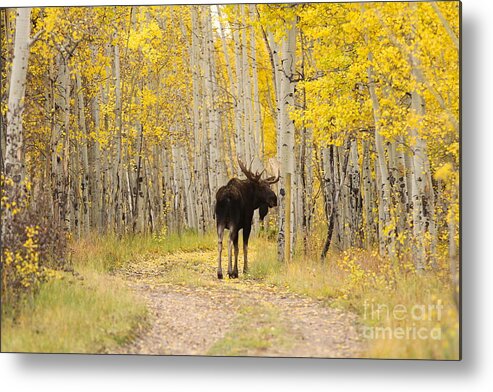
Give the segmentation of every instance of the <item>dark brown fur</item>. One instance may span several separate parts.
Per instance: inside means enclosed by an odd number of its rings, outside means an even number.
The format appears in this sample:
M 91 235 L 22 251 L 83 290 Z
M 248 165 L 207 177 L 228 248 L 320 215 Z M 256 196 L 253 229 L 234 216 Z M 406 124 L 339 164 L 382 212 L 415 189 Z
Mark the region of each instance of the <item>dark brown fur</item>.
M 238 254 L 238 234 L 239 230 L 243 230 L 244 265 L 244 274 L 248 269 L 247 252 L 248 242 L 250 234 L 254 211 L 260 208 L 260 213 L 261 220 L 267 215 L 268 209 L 277 206 L 277 198 L 274 192 L 270 189 L 270 185 L 278 180 L 271 178 L 265 180 L 261 180 L 259 175 L 255 176 L 249 170 L 246 174 L 249 178 L 242 180 L 235 178 L 231 179 L 227 184 L 219 189 L 216 194 L 215 215 L 219 240 L 218 275 L 219 280 L 223 277 L 221 264 L 222 242 L 224 229 L 230 230 L 228 253 L 228 274 L 230 278 L 238 278 L 238 268 L 237 264 Z M 235 259 L 234 268 L 232 268 L 231 251 L 231 246 L 234 246 L 235 254 Z

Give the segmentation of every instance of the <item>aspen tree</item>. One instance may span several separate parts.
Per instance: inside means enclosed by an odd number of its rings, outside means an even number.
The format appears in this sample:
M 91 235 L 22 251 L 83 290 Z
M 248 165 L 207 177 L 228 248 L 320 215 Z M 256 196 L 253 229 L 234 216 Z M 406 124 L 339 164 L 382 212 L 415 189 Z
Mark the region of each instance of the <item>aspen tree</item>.
M 7 126 L 5 146 L 6 150 L 5 155 L 5 177 L 12 179 L 13 185 L 7 188 L 9 193 L 6 195 L 10 199 L 14 199 L 21 195 L 24 178 L 23 151 L 23 116 L 29 56 L 30 36 L 30 24 L 31 8 L 21 8 L 16 10 L 16 22 L 13 61 L 10 77 L 7 116 Z M 13 216 L 11 209 L 6 209 L 2 221 L 2 240 L 10 236 L 12 228 L 11 225 Z

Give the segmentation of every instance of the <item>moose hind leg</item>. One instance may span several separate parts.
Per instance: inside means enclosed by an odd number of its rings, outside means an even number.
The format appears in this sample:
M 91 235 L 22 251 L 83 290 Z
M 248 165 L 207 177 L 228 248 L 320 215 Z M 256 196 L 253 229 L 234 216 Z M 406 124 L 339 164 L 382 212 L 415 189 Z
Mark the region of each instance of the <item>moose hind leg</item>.
M 223 279 L 222 267 L 221 263 L 222 249 L 223 242 L 224 226 L 219 226 L 217 227 L 218 241 L 218 264 L 217 275 L 218 279 Z
M 232 276 L 232 253 L 233 241 L 233 237 L 234 229 L 232 228 L 230 228 L 229 238 L 228 245 L 228 277 L 231 278 Z
M 239 251 L 238 242 L 238 232 L 236 232 L 234 238 L 233 236 L 234 254 L 234 258 L 235 258 L 234 262 L 234 266 L 233 271 L 232 278 L 238 278 L 238 255 Z

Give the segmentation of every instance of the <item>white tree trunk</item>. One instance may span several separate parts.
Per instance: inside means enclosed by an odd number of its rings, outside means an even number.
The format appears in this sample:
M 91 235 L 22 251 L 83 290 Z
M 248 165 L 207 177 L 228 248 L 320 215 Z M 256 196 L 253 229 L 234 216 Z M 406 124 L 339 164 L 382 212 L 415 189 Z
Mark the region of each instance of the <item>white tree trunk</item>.
M 93 142 L 93 150 L 92 154 L 93 164 L 93 171 L 91 177 L 92 186 L 91 189 L 91 219 L 92 225 L 96 227 L 98 232 L 101 232 L 103 223 L 102 218 L 102 211 L 103 183 L 101 175 L 101 151 L 99 141 L 101 123 L 100 118 L 100 109 L 98 101 L 100 94 L 92 98 L 91 104 L 92 108 L 92 114 L 94 123 L 94 127 L 96 136 Z M 94 50 L 92 58 L 94 59 L 96 55 Z
M 413 148 L 413 167 L 412 190 L 413 224 L 413 252 L 415 259 L 415 265 L 418 270 L 422 270 L 425 266 L 427 245 L 425 242 L 425 234 L 427 231 L 425 203 L 429 204 L 429 198 L 426 192 L 426 184 L 428 177 L 427 169 L 430 165 L 427 163 L 426 146 L 426 141 L 421 137 L 419 128 L 425 113 L 425 104 L 423 99 L 417 89 L 411 92 L 411 113 L 415 119 L 416 126 L 410 127 L 410 135 L 415 142 Z M 420 81 L 420 66 L 418 58 L 418 43 L 413 48 L 409 61 L 412 67 L 411 73 L 416 81 Z M 412 6 L 417 13 L 417 5 L 413 3 Z M 413 25 L 414 34 L 416 34 L 416 27 Z
M 7 188 L 7 198 L 12 199 L 19 196 L 22 191 L 22 184 L 24 177 L 23 151 L 23 131 L 22 116 L 24 108 L 24 101 L 27 77 L 27 71 L 29 54 L 30 38 L 30 22 L 31 8 L 18 8 L 16 18 L 16 27 L 14 47 L 14 53 L 9 91 L 7 118 L 7 128 L 5 146 L 5 177 L 13 179 L 13 186 Z M 2 236 L 2 240 L 10 235 L 12 227 L 11 222 L 13 217 L 11 209 L 6 209 L 2 221 L 3 225 Z
M 249 163 L 248 151 L 246 145 L 244 129 L 245 123 L 245 108 L 244 104 L 245 98 L 243 75 L 244 77 L 242 55 L 242 44 L 240 40 L 240 29 L 242 26 L 238 21 L 233 27 L 233 35 L 235 58 L 236 82 L 236 99 L 235 103 L 236 107 L 236 130 L 235 141 L 237 154 L 245 161 Z M 239 15 L 239 6 L 236 6 L 236 11 Z M 241 171 L 238 166 L 238 175 L 241 175 Z
M 216 74 L 215 47 L 214 42 L 214 38 L 212 30 L 212 22 L 210 8 L 207 8 L 205 29 L 206 31 L 206 45 L 208 68 L 208 72 L 206 75 L 206 92 L 207 97 L 209 126 L 210 148 L 210 153 L 209 164 L 212 182 L 208 183 L 211 193 L 211 197 L 213 197 L 218 188 L 222 185 L 221 160 L 221 147 L 220 149 L 221 131 L 220 117 L 217 103 L 219 98 L 218 85 Z
M 251 87 L 250 64 L 248 50 L 249 45 L 248 44 L 246 18 L 247 14 L 245 8 L 246 8 L 245 4 L 240 4 L 241 16 L 241 20 L 245 22 L 241 25 L 241 68 L 242 94 L 243 116 L 243 129 L 245 144 L 245 158 L 247 162 L 252 162 L 258 154 L 256 150 L 253 131 L 252 116 L 252 94 Z
M 14 53 L 9 90 L 7 118 L 6 146 L 5 167 L 5 175 L 14 179 L 14 188 L 19 189 L 24 176 L 24 169 L 22 160 L 23 138 L 23 131 L 22 116 L 24 108 L 24 99 L 26 87 L 30 40 L 30 22 L 31 8 L 17 8 L 15 37 L 14 46 Z
M 370 249 L 374 242 L 375 237 L 374 234 L 374 226 L 375 218 L 373 212 L 373 206 L 375 202 L 372 191 L 373 180 L 371 174 L 371 159 L 369 149 L 369 142 L 365 139 L 363 142 L 363 166 L 362 171 L 363 173 L 362 178 L 363 186 L 362 184 L 363 198 L 363 214 L 364 236 L 364 244 L 366 249 Z
M 77 95 L 76 93 L 78 108 L 79 130 L 84 136 L 84 138 L 79 146 L 81 151 L 83 168 L 81 176 L 82 198 L 82 202 L 83 208 L 81 208 L 82 216 L 82 221 L 78 223 L 83 225 L 85 234 L 90 231 L 90 201 L 89 197 L 91 172 L 89 170 L 89 164 L 88 147 L 89 139 L 86 127 L 85 109 L 82 85 L 82 78 L 79 72 L 76 72 L 76 87 Z M 90 192 L 95 192 L 92 188 Z
M 229 94 L 232 100 L 233 114 L 233 121 L 234 125 L 233 130 L 233 135 L 236 147 L 236 152 L 239 156 L 244 157 L 244 152 L 241 144 L 240 143 L 241 121 L 238 110 L 238 98 L 237 91 L 238 93 L 237 83 L 233 74 L 233 66 L 231 61 L 231 57 L 229 53 L 224 27 L 221 21 L 221 16 L 220 7 L 216 5 L 217 11 L 219 28 L 222 45 L 222 49 L 225 61 L 229 84 Z M 229 150 L 230 160 L 233 165 L 231 172 L 231 174 L 235 173 L 237 167 L 232 163 L 235 162 L 233 148 L 231 141 L 226 132 L 224 132 L 228 142 Z M 228 173 L 224 173 L 225 177 L 221 178 L 220 184 L 222 185 L 227 181 Z M 222 156 L 225 158 L 226 154 Z
M 114 141 L 115 143 L 116 153 L 115 160 L 113 164 L 113 180 L 112 184 L 113 198 L 113 207 L 115 215 L 115 221 L 114 222 L 116 231 L 121 233 L 122 227 L 122 202 L 121 198 L 122 186 L 122 172 L 121 168 L 122 164 L 122 96 L 121 81 L 120 58 L 120 49 L 118 43 L 113 47 L 114 51 L 113 73 L 115 85 L 115 118 L 116 136 Z
M 294 166 L 294 143 L 295 129 L 293 120 L 291 120 L 289 113 L 294 106 L 294 98 L 295 82 L 294 82 L 296 59 L 296 25 L 294 20 L 286 33 L 286 36 L 282 42 L 281 58 L 278 64 L 278 73 L 280 84 L 279 95 L 277 100 L 279 107 L 279 116 L 278 143 L 280 149 L 281 182 L 279 222 L 278 255 L 284 260 L 289 259 L 293 249 L 291 241 L 292 237 L 292 207 L 293 194 L 292 179 L 295 174 Z
M 185 189 L 183 183 L 183 177 L 181 161 L 181 157 L 179 153 L 178 148 L 174 143 L 171 148 L 172 174 L 173 213 L 174 223 L 174 227 L 178 234 L 181 234 L 182 222 L 188 222 L 186 214 L 183 212 L 185 203 L 183 201 L 185 197 Z
M 255 29 L 252 24 L 250 27 L 250 47 L 252 66 L 253 94 L 253 110 L 252 114 L 253 130 L 253 134 L 255 142 L 255 150 L 256 154 L 262 162 L 264 154 L 264 145 L 262 128 L 261 117 L 261 109 L 259 93 L 258 78 L 256 47 L 255 33 Z M 255 5 L 249 4 L 249 10 L 250 20 L 253 22 L 255 18 Z
M 375 130 L 375 145 L 377 153 L 377 160 L 376 164 L 378 172 L 377 175 L 377 182 L 378 186 L 377 190 L 379 214 L 379 235 L 380 251 L 382 255 L 386 253 L 391 257 L 395 257 L 395 236 L 393 232 L 391 217 L 391 193 L 389 177 L 389 173 L 387 165 L 383 138 L 379 131 L 380 117 L 380 108 L 378 98 L 376 93 L 373 69 L 371 65 L 373 59 L 371 51 L 368 57 L 370 64 L 367 71 L 368 75 L 370 97 L 372 102 Z

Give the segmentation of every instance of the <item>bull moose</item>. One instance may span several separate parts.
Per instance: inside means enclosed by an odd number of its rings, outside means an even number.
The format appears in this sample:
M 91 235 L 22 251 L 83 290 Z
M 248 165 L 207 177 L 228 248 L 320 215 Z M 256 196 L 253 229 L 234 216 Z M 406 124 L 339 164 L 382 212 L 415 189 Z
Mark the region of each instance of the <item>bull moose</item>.
M 279 181 L 279 174 L 277 177 L 273 176 L 265 179 L 261 179 L 263 172 L 252 173 L 251 168 L 247 169 L 243 162 L 238 157 L 238 162 L 241 170 L 248 179 L 242 180 L 233 177 L 226 185 L 219 188 L 216 194 L 215 215 L 217 224 L 218 244 L 218 266 L 217 275 L 219 280 L 223 278 L 221 262 L 223 235 L 225 228 L 230 231 L 229 237 L 228 256 L 228 274 L 229 278 L 238 278 L 238 236 L 239 230 L 243 229 L 244 274 L 248 269 L 248 244 L 254 211 L 259 208 L 260 219 L 263 220 L 267 213 L 269 208 L 277 207 L 277 199 L 276 195 L 270 188 L 271 185 Z M 234 268 L 232 268 L 232 248 L 234 245 Z

